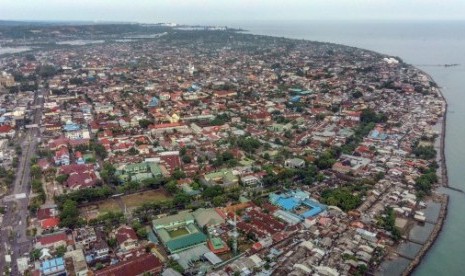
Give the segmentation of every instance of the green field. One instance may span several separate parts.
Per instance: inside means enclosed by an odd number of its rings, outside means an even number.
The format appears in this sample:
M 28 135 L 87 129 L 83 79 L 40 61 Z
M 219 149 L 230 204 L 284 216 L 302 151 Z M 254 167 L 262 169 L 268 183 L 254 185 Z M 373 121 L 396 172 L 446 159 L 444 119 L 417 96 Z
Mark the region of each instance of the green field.
M 179 228 L 175 230 L 169 231 L 168 232 L 168 233 L 172 239 L 189 234 L 189 231 L 187 229 L 183 227 L 184 228 Z
M 134 194 L 128 195 L 121 198 L 124 203 L 128 209 L 136 208 L 147 202 L 162 202 L 166 201 L 171 200 L 171 197 L 163 190 L 160 189 L 156 190 L 151 190 Z

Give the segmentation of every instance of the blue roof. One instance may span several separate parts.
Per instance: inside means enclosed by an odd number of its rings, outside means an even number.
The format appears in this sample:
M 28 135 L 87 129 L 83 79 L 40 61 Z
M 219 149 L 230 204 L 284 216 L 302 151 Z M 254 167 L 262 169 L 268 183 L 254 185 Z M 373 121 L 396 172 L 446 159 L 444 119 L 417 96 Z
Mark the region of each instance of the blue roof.
M 159 102 L 158 98 L 154 97 L 153 96 L 148 105 L 148 107 L 154 107 L 158 106 Z
M 80 126 L 74 123 L 68 123 L 62 128 L 66 131 L 72 131 L 79 130 L 80 128 Z
M 306 212 L 305 212 L 302 214 L 300 215 L 305 218 L 312 217 L 322 212 L 323 210 L 319 207 L 311 207 L 313 208 Z
M 292 103 L 293 102 L 297 102 L 300 101 L 301 96 L 300 98 L 300 96 L 295 96 L 291 98 Z
M 156 244 L 159 244 L 159 240 L 158 239 L 152 230 L 149 230 L 147 234 L 147 236 L 148 240 Z
M 57 258 L 43 261 L 41 265 L 41 267 L 42 273 L 46 275 L 55 273 L 61 271 L 63 271 L 65 268 L 64 264 L 64 260 L 61 256 Z
M 377 129 L 373 130 L 370 136 L 371 136 L 371 138 L 375 139 L 379 139 L 384 140 L 388 138 L 388 135 L 384 133 L 380 133 Z
M 289 211 L 295 209 L 298 205 L 299 207 L 299 200 L 296 200 L 298 199 L 291 197 L 287 197 L 289 198 L 281 198 L 275 203 L 284 209 Z
M 282 195 L 275 194 L 273 193 L 269 195 L 271 203 L 280 207 L 286 211 L 295 211 L 298 207 L 303 205 L 310 208 L 309 210 L 303 213 L 298 215 L 299 217 L 304 218 L 312 217 L 322 212 L 326 209 L 326 206 L 308 198 L 308 193 L 298 190 Z

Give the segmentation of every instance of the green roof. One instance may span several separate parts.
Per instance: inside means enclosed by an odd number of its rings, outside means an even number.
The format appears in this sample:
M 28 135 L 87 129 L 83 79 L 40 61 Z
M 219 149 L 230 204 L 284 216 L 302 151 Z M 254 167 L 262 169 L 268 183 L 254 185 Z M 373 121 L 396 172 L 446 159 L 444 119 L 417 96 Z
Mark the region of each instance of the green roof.
M 151 162 L 149 164 L 148 162 L 150 169 L 150 170 L 154 177 L 155 176 L 161 176 L 162 174 L 162 172 L 160 166 L 158 164 Z
M 201 232 L 196 233 L 180 237 L 176 239 L 171 240 L 166 243 L 166 247 L 168 248 L 170 252 L 175 252 L 181 249 L 183 249 L 206 242 L 207 238 L 207 236 Z
M 238 181 L 238 180 L 237 176 L 234 175 L 231 170 L 229 170 L 223 169 L 223 170 L 216 172 L 210 173 L 205 175 L 205 180 L 210 181 L 217 181 L 215 180 L 220 179 L 224 182 L 234 182 Z
M 131 180 L 136 181 L 141 181 L 147 179 L 149 179 L 153 177 L 151 173 L 139 173 L 137 174 L 136 174 L 132 176 L 131 175 Z
M 215 237 L 210 239 L 212 245 L 215 250 L 217 250 L 225 247 L 223 241 L 222 242 L 221 238 Z

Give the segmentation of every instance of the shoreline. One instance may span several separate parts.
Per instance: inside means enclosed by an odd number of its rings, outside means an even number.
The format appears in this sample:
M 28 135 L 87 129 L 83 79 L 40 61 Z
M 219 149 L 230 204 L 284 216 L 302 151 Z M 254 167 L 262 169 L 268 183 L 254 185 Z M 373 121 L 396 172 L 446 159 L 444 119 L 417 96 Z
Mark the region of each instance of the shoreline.
M 429 237 L 415 257 L 409 264 L 402 274 L 404 276 L 411 275 L 415 270 L 422 262 L 424 258 L 428 253 L 431 247 L 436 241 L 440 234 L 444 225 L 445 220 L 447 216 L 448 209 L 449 197 L 447 194 L 440 195 L 441 199 L 441 206 L 438 218 L 432 231 Z M 438 88 L 438 94 L 442 99 L 444 103 L 444 112 L 442 118 L 442 124 L 441 128 L 439 156 L 440 158 L 439 166 L 441 170 L 441 182 L 439 186 L 434 190 L 437 191 L 441 187 L 449 188 L 447 167 L 445 153 L 445 141 L 447 122 L 447 117 L 448 105 L 447 101 L 442 92 L 440 88 Z M 435 83 L 433 78 L 429 74 L 418 68 L 417 69 L 422 73 L 426 75 L 429 79 L 431 81 Z

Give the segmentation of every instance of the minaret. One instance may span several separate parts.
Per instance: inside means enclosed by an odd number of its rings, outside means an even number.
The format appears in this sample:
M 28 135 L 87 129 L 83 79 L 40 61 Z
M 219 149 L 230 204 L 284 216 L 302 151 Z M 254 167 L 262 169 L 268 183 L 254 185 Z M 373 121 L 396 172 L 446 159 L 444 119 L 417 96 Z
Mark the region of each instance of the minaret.
M 237 229 L 237 223 L 236 214 L 234 214 L 233 232 L 232 235 L 233 240 L 232 244 L 233 254 L 236 255 L 237 255 L 237 240 L 239 235 Z
M 196 66 L 192 65 L 192 63 L 189 63 L 189 68 L 188 66 L 189 72 L 189 73 L 192 77 L 195 71 L 195 67 Z

